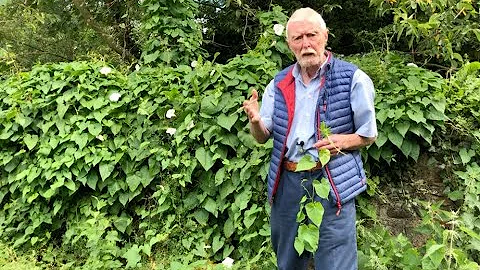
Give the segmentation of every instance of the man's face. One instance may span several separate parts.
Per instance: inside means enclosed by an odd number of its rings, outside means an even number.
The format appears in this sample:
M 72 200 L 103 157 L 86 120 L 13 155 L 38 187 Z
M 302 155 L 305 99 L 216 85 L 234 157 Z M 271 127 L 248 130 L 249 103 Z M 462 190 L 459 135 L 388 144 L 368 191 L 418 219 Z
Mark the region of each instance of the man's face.
M 291 51 L 293 52 L 298 62 L 302 68 L 318 67 L 323 63 L 325 48 L 328 38 L 328 29 L 321 29 L 319 25 L 308 21 L 299 21 L 297 22 L 290 22 L 288 26 L 288 33 L 287 42 Z

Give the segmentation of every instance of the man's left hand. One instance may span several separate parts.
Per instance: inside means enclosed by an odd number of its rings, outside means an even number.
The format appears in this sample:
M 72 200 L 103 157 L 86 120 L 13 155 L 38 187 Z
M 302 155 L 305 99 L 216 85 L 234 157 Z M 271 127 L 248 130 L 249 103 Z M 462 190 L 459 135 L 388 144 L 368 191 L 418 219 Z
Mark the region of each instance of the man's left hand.
M 320 150 L 321 149 L 325 149 L 329 150 L 331 155 L 336 155 L 344 150 L 356 150 L 360 148 L 371 144 L 375 141 L 376 137 L 370 138 L 361 136 L 357 134 L 332 134 L 327 138 L 317 141 L 313 146 Z
M 318 149 L 325 149 L 329 150 L 331 155 L 337 155 L 341 150 L 346 149 L 346 146 L 349 139 L 348 136 L 350 135 L 337 134 L 333 134 L 328 137 L 323 139 L 316 142 L 313 146 Z

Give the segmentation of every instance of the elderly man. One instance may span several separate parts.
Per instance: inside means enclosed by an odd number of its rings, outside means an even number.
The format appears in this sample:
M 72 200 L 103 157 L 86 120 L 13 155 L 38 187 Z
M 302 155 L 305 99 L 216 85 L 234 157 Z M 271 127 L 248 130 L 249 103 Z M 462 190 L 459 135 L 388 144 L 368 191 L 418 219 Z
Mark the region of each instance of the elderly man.
M 259 143 L 263 143 L 273 136 L 274 144 L 268 177 L 268 193 L 271 206 L 271 234 L 272 244 L 277 257 L 278 268 L 286 270 L 305 269 L 311 254 L 298 255 L 294 247 L 294 241 L 299 226 L 296 219 L 300 201 L 314 179 L 326 178 L 330 182 L 331 188 L 329 199 L 314 198 L 322 203 L 325 211 L 320 230 L 320 239 L 317 252 L 313 255 L 316 269 L 346 270 L 357 269 L 357 256 L 354 197 L 366 189 L 366 177 L 358 149 L 373 143 L 377 135 L 374 107 L 374 86 L 369 77 L 354 65 L 338 59 L 325 49 L 328 38 L 328 30 L 321 15 L 309 8 L 303 8 L 294 12 L 286 26 L 287 43 L 297 60 L 295 64 L 279 72 L 266 88 L 260 110 L 258 102 L 258 94 L 254 89 L 250 99 L 244 102 L 244 108 L 251 125 L 251 134 Z M 318 163 L 312 170 L 297 172 L 296 165 L 303 155 L 311 155 Z M 328 149 L 332 156 L 329 162 L 322 168 L 318 161 L 318 149 Z M 323 137 L 319 128 L 322 121 L 329 127 L 332 134 L 327 138 Z M 308 180 L 302 183 L 303 178 Z

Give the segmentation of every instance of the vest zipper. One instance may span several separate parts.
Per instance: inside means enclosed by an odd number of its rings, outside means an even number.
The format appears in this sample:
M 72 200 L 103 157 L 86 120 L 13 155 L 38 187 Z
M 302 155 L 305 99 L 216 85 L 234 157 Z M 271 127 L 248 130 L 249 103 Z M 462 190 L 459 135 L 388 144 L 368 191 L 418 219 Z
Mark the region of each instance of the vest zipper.
M 337 202 L 336 204 L 338 209 L 336 213 L 336 216 L 340 216 L 339 215 L 341 211 L 342 207 L 339 194 L 335 184 L 331 176 L 330 170 L 329 169 L 327 165 L 325 165 L 325 172 L 326 170 L 328 180 L 330 183 L 334 192 Z M 327 115 L 327 97 L 326 90 L 324 94 L 323 105 L 323 109 L 322 107 L 326 119 L 328 118 Z M 317 114 L 317 118 L 318 132 L 320 138 L 321 136 L 321 131 L 320 129 L 321 121 L 320 113 Z
M 325 119 L 327 120 L 331 119 L 329 117 L 329 115 L 327 111 L 328 107 L 327 109 L 328 94 L 326 90 L 324 91 L 323 104 L 323 111 L 325 115 Z

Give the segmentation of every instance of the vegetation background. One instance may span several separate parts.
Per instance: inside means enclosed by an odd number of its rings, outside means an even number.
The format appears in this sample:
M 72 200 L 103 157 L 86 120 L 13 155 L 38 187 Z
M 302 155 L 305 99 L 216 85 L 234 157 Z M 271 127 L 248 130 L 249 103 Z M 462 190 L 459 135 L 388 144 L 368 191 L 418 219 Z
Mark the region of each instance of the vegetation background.
M 284 25 L 291 12 L 300 7 L 312 7 L 323 15 L 331 34 L 328 46 L 337 56 L 353 62 L 370 75 L 376 86 L 376 109 L 379 134 L 377 141 L 362 153 L 368 170 L 369 190 L 357 199 L 358 222 L 359 269 L 480 269 L 480 52 L 480 0 L 350 0 L 332 1 L 152 0 L 73 1 L 51 0 L 0 0 L 0 269 L 275 269 L 275 259 L 270 245 L 269 214 L 265 183 L 271 144 L 257 145 L 248 134 L 248 121 L 239 107 L 253 88 L 262 90 L 277 71 L 293 62 L 283 34 L 274 32 L 274 25 Z

